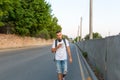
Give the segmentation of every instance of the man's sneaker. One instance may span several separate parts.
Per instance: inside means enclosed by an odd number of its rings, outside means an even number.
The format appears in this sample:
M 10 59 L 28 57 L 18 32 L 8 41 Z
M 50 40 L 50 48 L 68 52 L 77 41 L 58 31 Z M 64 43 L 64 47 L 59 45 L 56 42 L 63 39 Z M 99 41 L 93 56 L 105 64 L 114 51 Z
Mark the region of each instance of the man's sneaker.
M 65 78 L 62 79 L 65 80 Z

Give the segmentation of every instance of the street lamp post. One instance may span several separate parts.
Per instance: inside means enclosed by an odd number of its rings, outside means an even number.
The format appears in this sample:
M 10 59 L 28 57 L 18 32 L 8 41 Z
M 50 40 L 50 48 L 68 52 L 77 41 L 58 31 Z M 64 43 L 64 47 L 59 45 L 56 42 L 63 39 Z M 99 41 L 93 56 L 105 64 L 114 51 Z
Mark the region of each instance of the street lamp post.
M 80 19 L 80 37 L 82 40 L 82 16 Z
M 79 30 L 80 32 L 79 28 L 79 24 L 78 26 L 78 35 L 77 40 L 79 43 L 80 38 L 79 40 Z
M 89 38 L 92 39 L 93 39 L 93 30 L 92 25 L 93 27 L 92 22 L 92 6 L 93 0 L 90 0 L 90 9 L 89 22 Z

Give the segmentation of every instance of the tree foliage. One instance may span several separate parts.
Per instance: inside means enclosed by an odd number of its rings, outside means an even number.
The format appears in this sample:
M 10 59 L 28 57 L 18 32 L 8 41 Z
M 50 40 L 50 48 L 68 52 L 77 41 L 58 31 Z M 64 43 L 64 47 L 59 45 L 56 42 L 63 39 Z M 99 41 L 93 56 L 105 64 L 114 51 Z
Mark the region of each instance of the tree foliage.
M 99 39 L 103 37 L 99 34 L 100 33 L 95 32 L 97 33 L 93 33 L 93 39 Z M 89 34 L 87 34 L 84 39 L 87 40 L 89 40 Z
M 58 19 L 53 15 L 50 13 L 52 12 L 51 5 L 44 0 L 1 0 L 0 3 L 0 32 L 3 33 L 12 33 L 17 34 L 23 36 L 28 36 L 39 37 L 37 36 L 44 38 L 53 38 L 55 37 L 55 33 L 57 29 L 61 30 L 61 26 L 58 23 Z
M 81 40 L 81 36 L 77 36 L 74 40 L 76 42 Z

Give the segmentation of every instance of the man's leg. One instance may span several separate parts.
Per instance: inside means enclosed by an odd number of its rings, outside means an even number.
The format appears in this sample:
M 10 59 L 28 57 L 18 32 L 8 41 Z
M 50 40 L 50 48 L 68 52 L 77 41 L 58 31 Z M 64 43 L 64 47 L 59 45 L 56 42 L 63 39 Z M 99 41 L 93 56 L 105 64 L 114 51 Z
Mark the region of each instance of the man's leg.
M 58 73 L 58 80 L 63 80 L 63 74 L 62 73 Z
M 63 80 L 62 68 L 61 61 L 62 60 L 56 60 L 56 64 L 58 75 L 58 80 Z
M 66 76 L 67 72 L 67 60 L 63 60 L 62 63 L 62 68 L 63 78 Z

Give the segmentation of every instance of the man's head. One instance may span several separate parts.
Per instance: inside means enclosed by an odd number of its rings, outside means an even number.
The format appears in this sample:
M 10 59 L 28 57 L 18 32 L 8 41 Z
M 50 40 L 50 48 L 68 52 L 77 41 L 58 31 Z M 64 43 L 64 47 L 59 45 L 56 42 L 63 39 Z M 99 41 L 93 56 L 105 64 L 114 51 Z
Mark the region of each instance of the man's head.
M 57 31 L 56 34 L 58 40 L 61 40 L 62 38 L 62 32 L 61 31 Z

